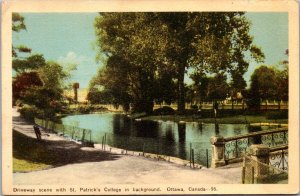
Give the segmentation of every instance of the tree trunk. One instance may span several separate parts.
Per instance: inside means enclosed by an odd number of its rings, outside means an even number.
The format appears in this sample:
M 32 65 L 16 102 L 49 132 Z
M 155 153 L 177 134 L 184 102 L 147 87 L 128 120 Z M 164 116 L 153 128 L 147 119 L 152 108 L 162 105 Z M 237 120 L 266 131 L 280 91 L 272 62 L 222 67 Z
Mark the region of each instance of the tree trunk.
M 185 109 L 185 95 L 184 80 L 185 68 L 184 64 L 180 64 L 179 66 L 178 81 L 178 91 L 177 108 L 179 113 L 184 113 Z

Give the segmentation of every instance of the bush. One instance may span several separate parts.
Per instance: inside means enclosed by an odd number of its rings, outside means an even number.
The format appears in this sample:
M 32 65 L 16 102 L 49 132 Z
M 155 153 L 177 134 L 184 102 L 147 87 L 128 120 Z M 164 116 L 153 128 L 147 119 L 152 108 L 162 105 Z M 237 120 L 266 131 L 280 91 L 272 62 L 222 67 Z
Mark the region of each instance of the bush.
M 100 111 L 107 111 L 108 109 L 102 106 L 92 105 L 82 105 L 78 106 L 75 110 L 75 112 L 85 114 L 90 113 L 95 111 L 99 112 Z
M 94 107 L 91 105 L 80 105 L 80 107 L 79 105 L 77 109 L 76 107 L 76 112 L 82 113 L 83 114 L 89 113 L 94 110 Z
M 196 105 L 191 105 L 191 107 L 190 108 L 194 110 L 198 110 L 198 106 Z
M 278 111 L 270 111 L 266 112 L 266 118 L 269 119 L 287 119 L 288 117 L 288 110 L 282 110 Z
M 156 109 L 153 111 L 153 115 L 173 115 L 175 114 L 175 110 L 173 108 L 166 106 L 162 106 L 164 107 Z
M 23 118 L 31 122 L 34 122 L 34 118 L 37 117 L 42 117 L 43 115 L 43 111 L 34 106 L 33 106 L 26 105 L 19 109 L 19 111 L 20 113 Z

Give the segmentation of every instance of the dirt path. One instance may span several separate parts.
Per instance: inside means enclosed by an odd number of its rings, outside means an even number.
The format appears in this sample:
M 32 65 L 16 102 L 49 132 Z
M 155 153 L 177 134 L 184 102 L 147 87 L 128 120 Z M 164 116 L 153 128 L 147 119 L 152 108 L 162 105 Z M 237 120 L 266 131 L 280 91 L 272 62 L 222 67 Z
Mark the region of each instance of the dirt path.
M 177 164 L 147 158 L 140 156 L 134 156 L 105 152 L 97 148 L 93 148 L 81 147 L 80 145 L 54 134 L 44 135 L 42 137 L 47 148 L 56 152 L 56 154 L 60 161 L 52 168 L 45 170 L 26 173 L 14 173 L 13 178 L 14 184 L 32 184 L 36 185 L 59 184 L 71 185 L 96 184 L 197 184 L 240 183 L 241 175 L 240 165 L 238 164 L 216 169 L 209 169 L 205 168 L 199 169 L 193 169 Z M 15 130 L 31 139 L 35 139 L 34 131 L 31 124 L 27 123 L 21 119 L 15 109 L 13 111 L 13 126 Z

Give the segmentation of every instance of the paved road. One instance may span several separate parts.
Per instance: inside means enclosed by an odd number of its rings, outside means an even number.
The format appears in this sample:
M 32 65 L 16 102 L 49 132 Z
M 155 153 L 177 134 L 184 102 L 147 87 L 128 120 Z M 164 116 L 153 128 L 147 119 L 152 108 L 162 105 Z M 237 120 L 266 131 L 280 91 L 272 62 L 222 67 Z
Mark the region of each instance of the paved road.
M 23 185 L 44 185 L 53 184 L 76 185 L 107 184 L 206 184 L 219 184 L 217 183 L 227 184 L 240 183 L 241 175 L 241 169 L 239 164 L 238 164 L 216 169 L 209 169 L 205 168 L 199 169 L 191 169 L 185 166 L 164 161 L 160 161 L 140 156 L 134 156 L 117 154 L 113 154 L 108 152 L 104 152 L 99 149 L 98 148 L 80 148 L 80 152 L 90 153 L 88 152 L 98 153 L 98 157 L 103 155 L 103 159 L 96 159 L 91 161 L 91 157 L 84 156 L 80 157 L 80 161 L 70 161 L 70 163 L 65 163 L 61 166 L 45 170 L 26 173 L 13 173 L 13 180 L 14 184 Z M 15 130 L 29 137 L 35 138 L 32 126 L 21 119 L 14 108 L 13 117 L 13 125 Z M 49 136 L 44 136 L 44 140 L 51 141 L 63 141 L 64 139 L 54 134 L 50 134 Z M 79 146 L 74 142 L 66 141 L 68 144 L 68 148 L 73 145 L 77 147 Z

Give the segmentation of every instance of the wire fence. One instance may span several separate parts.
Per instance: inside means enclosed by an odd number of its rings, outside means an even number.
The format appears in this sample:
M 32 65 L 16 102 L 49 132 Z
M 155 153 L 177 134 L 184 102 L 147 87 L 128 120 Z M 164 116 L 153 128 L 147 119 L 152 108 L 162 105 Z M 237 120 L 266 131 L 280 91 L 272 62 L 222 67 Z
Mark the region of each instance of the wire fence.
M 125 135 L 110 133 L 103 132 L 99 132 L 92 134 L 92 130 L 82 128 L 75 126 L 60 124 L 48 120 L 40 119 L 35 118 L 35 123 L 41 127 L 46 131 L 54 132 L 60 135 L 79 142 L 83 142 L 87 144 L 96 143 L 101 144 L 102 150 L 108 150 L 108 146 L 122 149 L 130 151 L 137 151 L 144 155 L 144 154 L 149 153 L 157 155 L 157 156 L 162 155 L 168 157 L 165 159 L 170 159 L 170 157 L 176 157 L 188 161 L 191 168 L 195 168 L 201 166 L 210 167 L 211 161 L 211 149 L 204 146 L 210 146 L 210 143 L 205 145 L 203 142 L 187 142 L 183 139 L 179 139 L 179 141 L 169 141 L 165 139 L 159 138 L 136 137 Z
M 242 175 L 242 183 L 245 184 L 280 184 L 287 183 L 288 178 L 288 174 L 286 170 L 282 170 L 269 164 L 264 163 L 257 161 L 252 158 L 248 156 L 244 156 L 243 160 Z
M 92 143 L 92 131 L 88 129 L 80 128 L 75 126 L 67 125 L 62 124 L 53 122 L 53 121 L 35 118 L 35 124 L 36 124 L 46 131 L 49 132 L 53 132 L 70 139 L 73 140 L 84 143 L 84 144 L 88 144 Z

